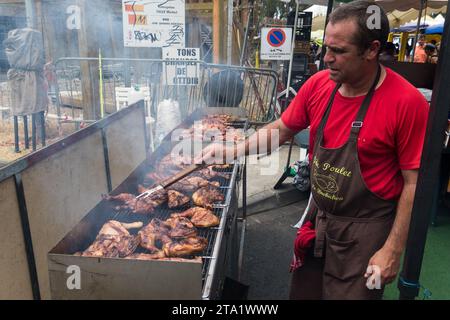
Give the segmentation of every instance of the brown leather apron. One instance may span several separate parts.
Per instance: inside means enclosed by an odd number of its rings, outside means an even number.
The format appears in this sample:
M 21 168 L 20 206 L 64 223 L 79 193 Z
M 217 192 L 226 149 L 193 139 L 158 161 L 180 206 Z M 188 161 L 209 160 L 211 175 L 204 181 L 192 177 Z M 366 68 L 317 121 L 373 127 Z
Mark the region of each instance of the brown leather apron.
M 364 100 L 352 125 L 349 139 L 342 147 L 331 149 L 322 147 L 323 132 L 331 111 L 332 105 L 340 84 L 336 85 L 329 102 L 323 118 L 318 128 L 315 142 L 313 160 L 311 164 L 311 179 L 313 199 L 319 209 L 316 219 L 316 239 L 314 247 L 314 257 L 308 257 L 304 266 L 298 269 L 293 275 L 291 291 L 291 299 L 381 299 L 383 290 L 369 290 L 366 286 L 367 280 L 364 276 L 370 259 L 384 244 L 390 232 L 395 215 L 396 202 L 384 200 L 370 191 L 364 181 L 361 173 L 357 150 L 358 136 L 380 77 L 381 68 L 379 67 L 376 79 Z

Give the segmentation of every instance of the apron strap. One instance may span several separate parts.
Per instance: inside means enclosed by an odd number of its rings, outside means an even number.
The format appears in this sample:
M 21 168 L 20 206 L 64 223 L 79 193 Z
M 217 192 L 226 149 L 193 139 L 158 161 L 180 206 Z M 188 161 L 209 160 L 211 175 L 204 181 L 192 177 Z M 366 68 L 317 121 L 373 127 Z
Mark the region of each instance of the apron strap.
M 371 100 L 373 96 L 381 75 L 381 67 L 379 64 L 376 78 L 364 100 L 359 110 L 355 120 L 352 124 L 349 140 L 356 143 L 359 132 L 362 127 L 365 116 L 369 108 Z M 318 127 L 315 141 L 314 146 L 314 150 L 317 150 L 318 145 L 321 143 L 323 137 L 324 129 L 330 114 L 335 96 L 341 85 L 339 82 L 335 87 L 328 102 L 327 107 L 320 123 Z
M 314 146 L 314 150 L 317 150 L 318 145 L 321 143 L 323 136 L 324 128 L 330 115 L 333 102 L 337 92 L 341 86 L 340 82 L 335 87 L 328 102 L 328 104 L 324 114 L 320 123 L 318 127 L 315 141 Z
M 381 68 L 379 64 L 377 74 L 374 82 L 371 87 L 362 104 L 358 112 L 355 120 L 352 124 L 351 131 L 349 139 L 349 141 L 356 142 L 360 131 L 363 125 L 364 120 L 370 105 L 372 99 L 375 92 L 376 87 L 379 81 L 381 74 Z

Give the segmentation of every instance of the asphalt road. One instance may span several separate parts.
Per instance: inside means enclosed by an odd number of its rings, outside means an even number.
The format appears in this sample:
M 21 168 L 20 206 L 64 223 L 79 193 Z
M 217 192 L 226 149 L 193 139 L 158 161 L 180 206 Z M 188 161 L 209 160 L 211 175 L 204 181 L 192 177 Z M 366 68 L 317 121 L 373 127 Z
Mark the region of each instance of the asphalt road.
M 289 293 L 290 278 L 289 267 L 292 256 L 293 242 L 297 231 L 291 226 L 296 224 L 300 218 L 303 211 L 307 204 L 307 199 L 291 205 L 262 213 L 256 214 L 248 217 L 244 248 L 244 256 L 241 274 L 241 282 L 249 286 L 248 297 L 249 300 L 281 300 L 288 299 Z

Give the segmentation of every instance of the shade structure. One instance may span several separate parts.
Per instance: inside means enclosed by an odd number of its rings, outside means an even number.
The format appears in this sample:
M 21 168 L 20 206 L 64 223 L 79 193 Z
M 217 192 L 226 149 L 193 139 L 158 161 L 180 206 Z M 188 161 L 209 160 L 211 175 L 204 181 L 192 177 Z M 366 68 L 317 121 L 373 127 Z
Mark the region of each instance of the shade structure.
M 418 10 L 421 6 L 421 0 L 374 0 L 374 2 L 382 7 L 386 12 L 390 12 L 394 10 L 405 11 L 410 9 L 414 9 Z M 448 0 L 431 0 L 427 1 L 427 8 L 440 9 L 448 4 Z
M 432 25 L 434 26 L 429 26 L 429 27 L 425 29 L 425 34 L 442 34 L 443 32 L 444 24 L 442 23 L 443 24 Z

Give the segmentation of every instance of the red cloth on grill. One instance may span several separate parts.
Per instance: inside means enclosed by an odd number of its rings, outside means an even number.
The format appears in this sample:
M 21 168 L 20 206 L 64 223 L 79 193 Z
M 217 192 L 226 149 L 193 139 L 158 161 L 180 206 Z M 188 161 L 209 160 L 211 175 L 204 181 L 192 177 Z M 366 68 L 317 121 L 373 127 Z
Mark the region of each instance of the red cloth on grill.
M 313 227 L 313 224 L 308 220 L 297 232 L 297 236 L 294 242 L 294 256 L 290 268 L 290 272 L 292 272 L 303 265 L 307 249 L 311 247 L 316 236 L 316 233 Z

